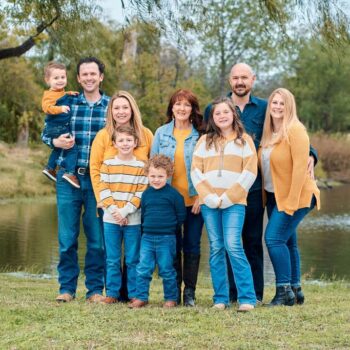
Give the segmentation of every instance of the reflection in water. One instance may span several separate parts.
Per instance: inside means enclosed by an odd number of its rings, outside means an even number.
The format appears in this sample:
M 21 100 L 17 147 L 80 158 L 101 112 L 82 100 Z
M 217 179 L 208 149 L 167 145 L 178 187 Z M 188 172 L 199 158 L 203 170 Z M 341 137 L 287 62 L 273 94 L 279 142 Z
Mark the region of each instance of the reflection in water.
M 58 245 L 57 240 L 57 222 L 56 207 L 54 199 L 52 201 L 38 202 L 26 202 L 0 205 L 0 270 L 13 271 L 26 270 L 35 273 L 56 274 Z M 350 197 L 350 186 L 343 186 L 329 191 L 322 191 L 322 210 L 318 213 L 315 209 L 302 223 L 299 230 L 299 244 L 301 252 L 302 266 L 302 273 L 308 277 L 315 279 L 322 277 L 331 278 L 335 275 L 336 277 L 350 279 L 350 273 L 348 269 L 350 262 L 350 202 L 346 199 Z M 209 277 L 208 256 L 208 241 L 204 230 L 202 238 L 202 249 L 201 270 L 204 276 Z M 268 256 L 265 250 L 265 278 L 267 282 L 274 282 L 274 274 Z M 85 244 L 85 239 L 82 233 L 79 240 L 79 259 L 81 266 L 84 260 Z

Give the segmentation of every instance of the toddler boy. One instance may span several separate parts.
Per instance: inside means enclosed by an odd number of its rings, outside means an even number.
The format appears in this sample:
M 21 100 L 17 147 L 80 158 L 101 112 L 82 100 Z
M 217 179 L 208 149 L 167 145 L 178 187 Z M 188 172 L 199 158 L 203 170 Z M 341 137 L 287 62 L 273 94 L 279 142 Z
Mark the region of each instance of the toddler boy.
M 144 192 L 141 201 L 142 238 L 141 239 L 140 261 L 137 266 L 136 287 L 137 287 L 136 298 L 129 303 L 129 308 L 139 308 L 147 305 L 149 296 L 149 288 L 153 273 L 156 265 L 158 265 L 159 274 L 163 281 L 165 308 L 175 307 L 178 295 L 176 277 L 176 272 L 174 266 L 174 260 L 176 253 L 176 235 L 177 229 L 184 221 L 186 217 L 186 210 L 183 197 L 176 189 L 167 184 L 167 180 L 173 173 L 174 168 L 171 159 L 163 155 L 154 155 L 148 162 L 145 167 L 145 174 L 147 175 L 150 187 Z
M 42 133 L 52 139 L 56 138 L 65 133 L 67 138 L 71 138 L 70 122 L 71 116 L 69 104 L 69 95 L 78 94 L 75 92 L 66 92 L 65 88 L 67 84 L 67 79 L 66 68 L 63 64 L 55 62 L 49 62 L 44 69 L 45 81 L 51 89 L 44 91 L 42 102 L 42 109 L 47 115 L 45 121 L 45 127 Z M 75 174 L 78 153 L 78 149 L 75 144 L 71 149 L 65 150 L 63 154 L 64 159 L 61 165 L 65 168 L 65 172 L 62 178 L 67 181 L 76 188 L 80 188 L 79 181 Z M 61 155 L 62 149 L 54 147 L 49 158 L 46 168 L 42 172 L 51 180 L 56 182 L 56 165 L 58 159 Z

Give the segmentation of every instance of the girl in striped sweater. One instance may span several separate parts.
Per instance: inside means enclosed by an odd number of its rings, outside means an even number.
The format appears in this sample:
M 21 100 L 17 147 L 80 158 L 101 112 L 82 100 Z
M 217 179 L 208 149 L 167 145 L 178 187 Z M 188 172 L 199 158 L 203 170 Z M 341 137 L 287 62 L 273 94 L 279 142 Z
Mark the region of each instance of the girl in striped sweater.
M 209 261 L 214 293 L 214 307 L 218 309 L 225 309 L 229 302 L 229 294 L 225 253 L 227 252 L 233 271 L 238 293 L 239 311 L 248 311 L 254 308 L 256 301 L 251 270 L 242 246 L 241 237 L 245 214 L 246 199 L 250 188 L 254 182 L 257 174 L 257 158 L 254 144 L 250 136 L 245 133 L 234 106 L 231 100 L 227 97 L 216 99 L 213 103 L 213 107 L 208 121 L 207 134 L 201 137 L 196 146 L 193 156 L 191 177 L 200 199 L 202 213 L 206 227 L 210 248 L 210 257 Z
M 136 132 L 130 126 L 121 126 L 117 128 L 112 137 L 113 144 L 118 149 L 118 155 L 103 162 L 100 172 L 101 176 L 99 185 L 100 195 L 104 210 L 104 232 L 106 251 L 106 297 L 102 303 L 108 304 L 117 303 L 122 282 L 121 269 L 122 240 L 124 240 L 124 252 L 127 269 L 127 286 L 129 299 L 135 298 L 136 292 L 136 267 L 139 261 L 139 257 L 141 234 L 141 217 L 140 206 L 142 193 L 147 187 L 148 182 L 143 170 L 144 166 L 143 162 L 136 159 L 133 153 L 138 141 Z

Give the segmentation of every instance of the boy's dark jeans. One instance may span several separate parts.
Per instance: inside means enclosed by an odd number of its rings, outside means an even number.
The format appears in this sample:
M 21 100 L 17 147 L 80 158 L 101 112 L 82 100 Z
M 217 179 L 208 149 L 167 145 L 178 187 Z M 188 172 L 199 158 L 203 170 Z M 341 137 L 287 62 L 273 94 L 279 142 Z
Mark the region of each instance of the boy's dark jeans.
M 57 165 L 57 161 L 62 154 L 63 160 L 60 166 L 64 167 L 67 173 L 74 174 L 76 169 L 77 160 L 78 154 L 78 149 L 75 144 L 71 149 L 65 150 L 55 147 L 51 153 L 47 165 L 47 169 L 55 169 Z M 46 120 L 45 128 L 44 130 L 44 134 L 52 139 L 57 138 L 63 134 L 70 134 L 70 124 L 71 123 L 67 122 L 63 124 L 58 124 L 57 121 L 51 123 L 49 120 Z

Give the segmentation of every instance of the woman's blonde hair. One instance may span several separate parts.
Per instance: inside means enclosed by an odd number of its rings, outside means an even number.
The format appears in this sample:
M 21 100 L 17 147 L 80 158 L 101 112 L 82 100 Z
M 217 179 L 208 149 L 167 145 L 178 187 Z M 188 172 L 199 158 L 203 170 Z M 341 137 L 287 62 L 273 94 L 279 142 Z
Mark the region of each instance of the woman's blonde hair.
M 118 91 L 111 97 L 108 105 L 106 121 L 106 125 L 105 127 L 111 140 L 115 130 L 118 126 L 113 118 L 112 113 L 112 109 L 114 101 L 118 98 L 125 98 L 129 102 L 132 112 L 130 122 L 130 126 L 134 129 L 137 136 L 137 144 L 139 147 L 144 138 L 143 135 L 143 125 L 140 111 L 136 102 L 132 95 L 126 91 Z
M 268 100 L 268 104 L 266 112 L 265 120 L 263 128 L 263 133 L 261 143 L 261 147 L 268 147 L 278 143 L 284 140 L 288 140 L 288 129 L 292 123 L 299 120 L 297 115 L 295 99 L 292 93 L 288 90 L 284 88 L 278 88 L 272 92 Z M 271 112 L 271 104 L 273 99 L 276 94 L 278 94 L 282 97 L 284 104 L 284 114 L 281 127 L 275 136 L 272 134 L 274 133 Z

